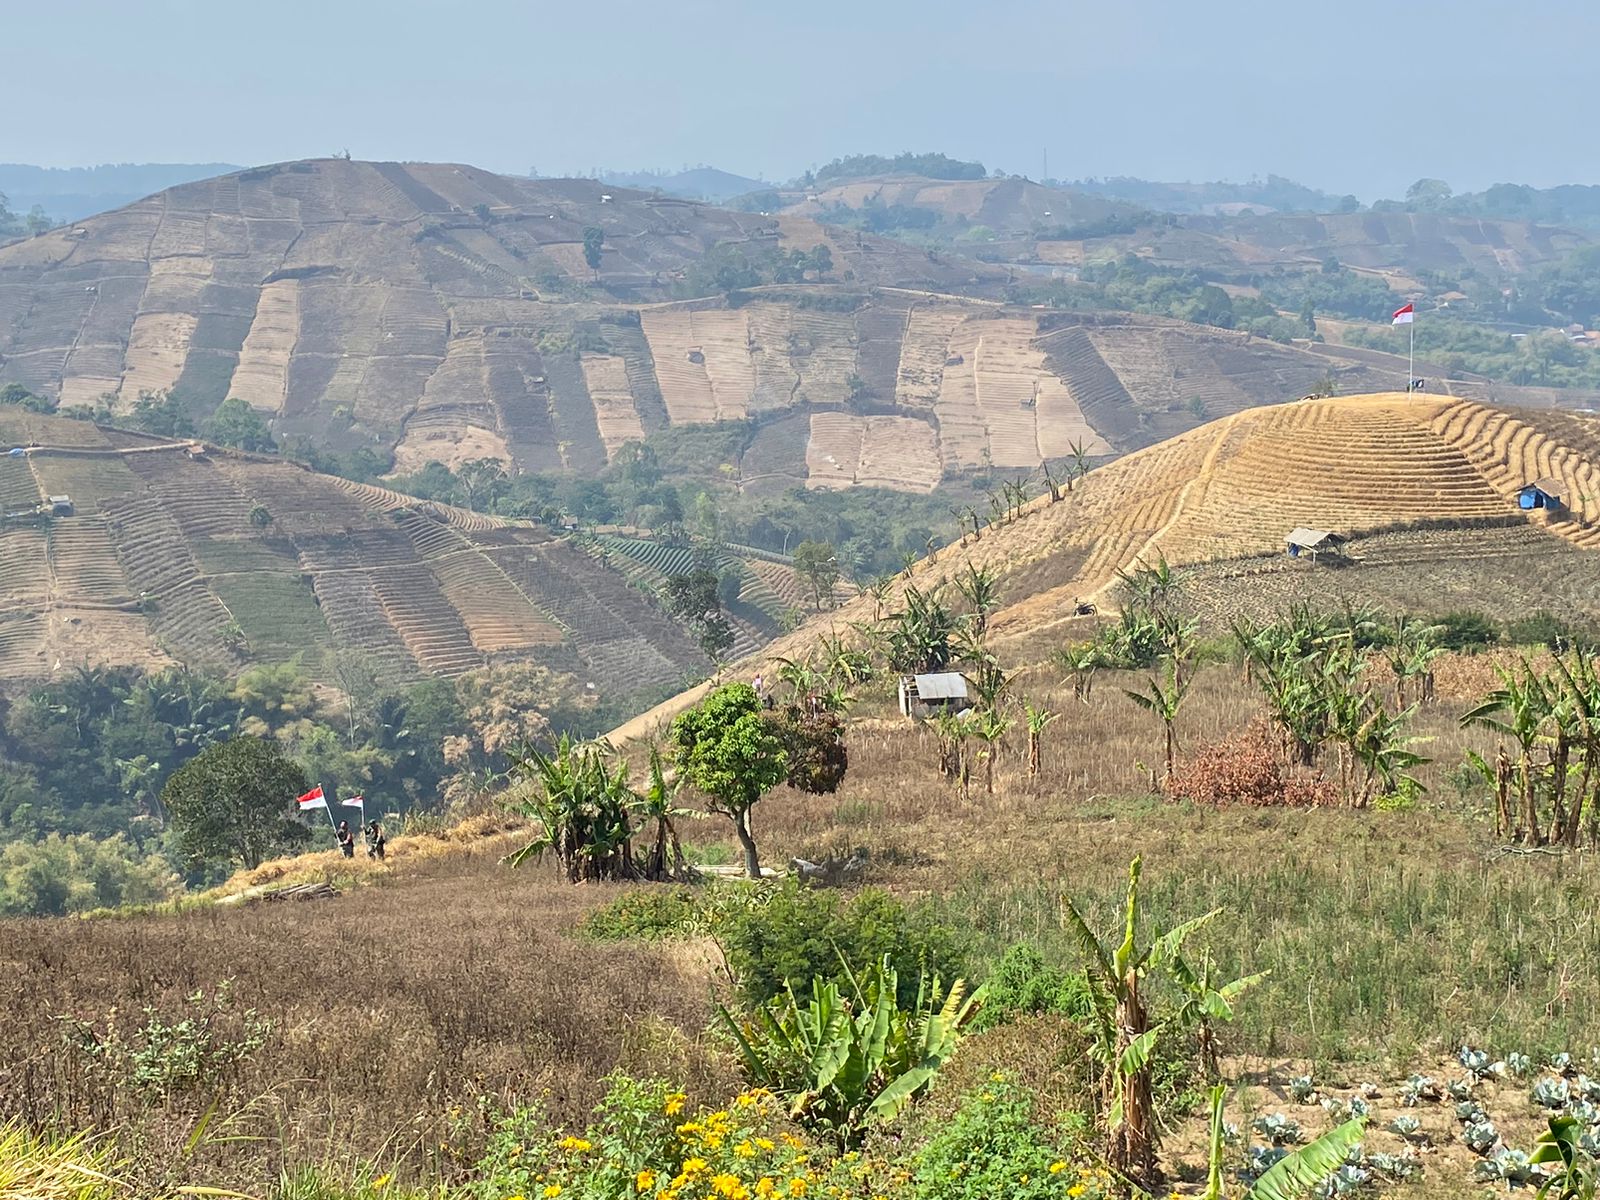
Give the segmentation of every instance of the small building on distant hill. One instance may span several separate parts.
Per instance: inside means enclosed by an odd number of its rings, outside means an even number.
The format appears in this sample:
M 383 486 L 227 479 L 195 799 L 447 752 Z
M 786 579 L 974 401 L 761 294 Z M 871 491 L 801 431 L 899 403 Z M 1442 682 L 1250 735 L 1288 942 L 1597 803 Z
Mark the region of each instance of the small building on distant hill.
M 74 507 L 69 495 L 61 494 L 47 497 L 51 515 L 56 516 L 72 516 L 74 512 Z
M 901 713 L 908 718 L 921 719 L 947 712 L 960 712 L 972 707 L 968 680 L 960 672 L 939 672 L 902 676 L 899 686 L 899 704 Z
M 1336 533 L 1304 527 L 1297 527 L 1286 536 L 1287 554 L 1292 558 L 1309 557 L 1313 562 L 1323 555 L 1342 556 L 1342 548 L 1348 539 Z
M 1559 511 L 1565 508 L 1564 499 L 1565 485 L 1558 479 L 1546 477 L 1523 485 L 1518 494 L 1519 509 L 1532 511 L 1536 510 Z

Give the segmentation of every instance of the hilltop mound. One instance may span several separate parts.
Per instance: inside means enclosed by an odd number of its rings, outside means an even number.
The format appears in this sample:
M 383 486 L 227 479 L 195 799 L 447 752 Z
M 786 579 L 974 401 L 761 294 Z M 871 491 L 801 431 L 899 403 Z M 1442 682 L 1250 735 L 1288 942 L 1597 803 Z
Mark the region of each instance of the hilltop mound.
M 661 691 L 707 665 L 688 635 L 662 615 L 619 574 L 545 531 L 320 475 L 288 463 L 212 450 L 195 455 L 188 444 L 128 434 L 68 419 L 0 413 L 0 445 L 20 448 L 0 458 L 0 683 L 42 678 L 77 665 L 163 666 L 175 661 L 229 671 L 304 654 L 313 662 L 329 648 L 357 652 L 386 683 L 432 674 L 450 676 L 491 663 L 530 660 L 569 671 L 613 697 Z M 34 512 L 48 495 L 69 497 L 71 513 Z

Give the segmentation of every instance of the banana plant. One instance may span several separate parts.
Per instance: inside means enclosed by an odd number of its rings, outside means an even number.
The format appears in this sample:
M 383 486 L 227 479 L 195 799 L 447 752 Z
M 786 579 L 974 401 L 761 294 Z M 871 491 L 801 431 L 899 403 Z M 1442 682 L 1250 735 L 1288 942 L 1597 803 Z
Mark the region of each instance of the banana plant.
M 1358 1117 L 1340 1125 L 1316 1140 L 1285 1155 L 1259 1177 L 1244 1195 L 1244 1200 L 1298 1200 L 1340 1169 L 1360 1143 L 1366 1123 L 1366 1117 Z M 1200 1200 L 1227 1200 L 1223 1172 L 1225 1133 L 1223 1110 L 1226 1089 L 1219 1084 L 1212 1089 L 1210 1101 L 1210 1148 L 1207 1186 Z
M 1177 657 L 1166 659 L 1166 682 L 1154 675 L 1148 677 L 1146 693 L 1124 689 L 1126 695 L 1140 707 L 1153 714 L 1162 722 L 1165 738 L 1165 782 L 1170 784 L 1174 772 L 1177 742 L 1175 730 L 1175 723 L 1193 680 L 1181 677 Z
M 946 991 L 937 976 L 921 975 L 915 1004 L 904 1010 L 897 1002 L 898 977 L 887 956 L 862 980 L 846 969 L 851 995 L 848 999 L 836 982 L 813 978 L 809 997 L 802 1000 L 789 985 L 783 997 L 742 1022 L 719 1005 L 719 1015 L 736 1042 L 751 1080 L 790 1100 L 792 1117 L 814 1131 L 834 1140 L 842 1150 L 857 1145 L 872 1125 L 893 1119 L 930 1084 L 961 1039 L 966 1026 L 982 1004 L 984 988 L 970 992 L 959 978 Z
M 1594 1200 L 1600 1190 L 1600 1165 L 1583 1145 L 1584 1128 L 1581 1122 L 1569 1113 L 1549 1117 L 1548 1127 L 1539 1137 L 1529 1161 L 1531 1165 L 1544 1167 L 1548 1176 L 1536 1192 L 1537 1200 Z
M 1063 898 L 1062 919 L 1084 952 L 1091 1007 L 1087 1030 L 1091 1041 L 1090 1055 L 1100 1067 L 1105 1130 L 1105 1158 L 1113 1173 L 1137 1186 L 1147 1188 L 1159 1180 L 1156 1156 L 1158 1133 L 1155 1119 L 1151 1060 L 1162 1026 L 1152 1023 L 1144 994 L 1144 979 L 1154 970 L 1168 970 L 1188 937 L 1220 915 L 1220 908 L 1181 924 L 1139 946 L 1141 857 L 1131 861 L 1121 944 L 1099 938 L 1070 899 Z
M 1209 1077 L 1214 1080 L 1220 1075 L 1215 1028 L 1217 1022 L 1232 1021 L 1234 1014 L 1234 1001 L 1266 980 L 1270 972 L 1256 973 L 1222 984 L 1213 981 L 1214 964 L 1209 954 L 1202 957 L 1198 967 L 1192 966 L 1179 952 L 1172 955 L 1171 972 L 1183 991 L 1177 1017 L 1179 1024 L 1194 1028 L 1197 1048 L 1202 1064 Z

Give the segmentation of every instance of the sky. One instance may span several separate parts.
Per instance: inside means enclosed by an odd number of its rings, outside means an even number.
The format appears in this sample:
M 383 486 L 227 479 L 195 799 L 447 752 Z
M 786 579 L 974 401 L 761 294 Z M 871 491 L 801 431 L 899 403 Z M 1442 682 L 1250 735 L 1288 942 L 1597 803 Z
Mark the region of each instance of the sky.
M 1365 200 L 1398 195 L 1417 177 L 1444 178 L 1459 192 L 1497 183 L 1600 183 L 1592 131 L 1600 3 L 1571 0 L 1514 5 L 1486 0 L 1344 0 L 1337 4 L 1115 0 L 877 0 L 725 3 L 721 0 L 474 0 L 470 2 L 284 0 L 246 5 L 233 0 L 53 0 L 0 13 L 0 53 L 9 101 L 0 129 L 0 160 L 61 167 L 113 162 L 269 162 L 349 151 L 355 158 L 464 162 L 508 173 L 553 175 L 705 164 L 778 181 L 842 154 L 937 150 L 1037 179 L 1046 150 L 1052 177 L 1131 175 L 1164 180 L 1242 179 L 1271 172 Z

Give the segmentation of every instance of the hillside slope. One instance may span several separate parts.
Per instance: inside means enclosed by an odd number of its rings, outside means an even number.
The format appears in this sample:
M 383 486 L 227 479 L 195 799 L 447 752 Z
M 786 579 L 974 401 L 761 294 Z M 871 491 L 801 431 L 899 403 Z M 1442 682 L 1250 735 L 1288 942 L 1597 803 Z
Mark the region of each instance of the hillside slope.
M 304 654 L 313 668 L 330 649 L 358 654 L 386 681 L 456 674 L 495 662 L 533 661 L 570 671 L 613 698 L 660 691 L 707 666 L 692 640 L 617 573 L 542 530 L 319 475 L 285 462 L 212 450 L 195 456 L 188 444 L 101 429 L 88 423 L 11 411 L 0 413 L 0 447 L 19 447 L 0 458 L 0 682 L 35 680 L 80 665 L 164 666 L 174 662 L 229 671 Z M 69 496 L 71 515 L 35 515 L 44 496 Z
M 1342 594 L 1434 612 L 1442 602 L 1468 608 L 1491 603 L 1513 613 L 1551 609 L 1594 621 L 1600 618 L 1600 422 L 1561 412 L 1505 410 L 1460 398 L 1383 393 L 1246 409 L 1095 469 L 1057 504 L 1041 496 L 1015 520 L 941 549 L 899 580 L 886 605 L 892 612 L 907 585 L 927 589 L 949 581 L 969 564 L 996 573 L 999 601 L 989 623 L 997 642 L 1070 636 L 1054 629 L 1072 621 L 1077 599 L 1114 606 L 1117 572 L 1143 562 L 1193 568 L 1208 580 L 1196 602 L 1220 617 L 1301 595 L 1333 603 Z M 1299 525 L 1352 537 L 1353 565 L 1338 569 L 1286 557 L 1284 537 Z M 763 656 L 805 654 L 822 632 L 872 620 L 876 600 L 864 595 L 769 646 Z M 1527 481 L 1554 477 L 1571 507 L 1560 519 L 1525 522 L 1515 496 Z M 695 699 L 689 692 L 617 731 L 620 738 L 642 733 Z
M 274 417 L 276 427 L 349 445 L 398 442 L 418 409 L 455 424 L 508 425 L 557 464 L 601 449 L 582 380 L 564 381 L 540 356 L 570 351 L 576 321 L 619 303 L 653 303 L 681 294 L 690 273 L 715 249 L 720 267 L 757 270 L 780 254 L 829 247 L 835 278 L 944 290 L 981 285 L 1004 274 L 971 262 L 939 261 L 904 244 L 867 237 L 836 238 L 805 218 L 747 215 L 585 180 L 517 180 L 458 165 L 353 162 L 335 159 L 278 164 L 175 187 L 123 208 L 0 250 L 0 382 L 17 382 L 68 405 L 92 404 L 107 393 L 124 409 L 143 391 L 176 390 L 200 410 L 234 394 Z M 587 266 L 583 240 L 591 228 L 604 234 L 598 270 Z
M 1517 221 L 1416 213 L 1367 213 L 1333 214 L 1285 213 L 1185 217 L 1129 235 L 1118 235 L 1076 243 L 1040 242 L 1040 259 L 1065 262 L 1135 252 L 1156 265 L 1243 277 L 1277 269 L 1306 269 L 1333 257 L 1347 266 L 1408 279 L 1428 271 L 1453 277 L 1471 269 L 1492 278 L 1521 274 L 1592 243 L 1593 236 L 1573 230 Z

